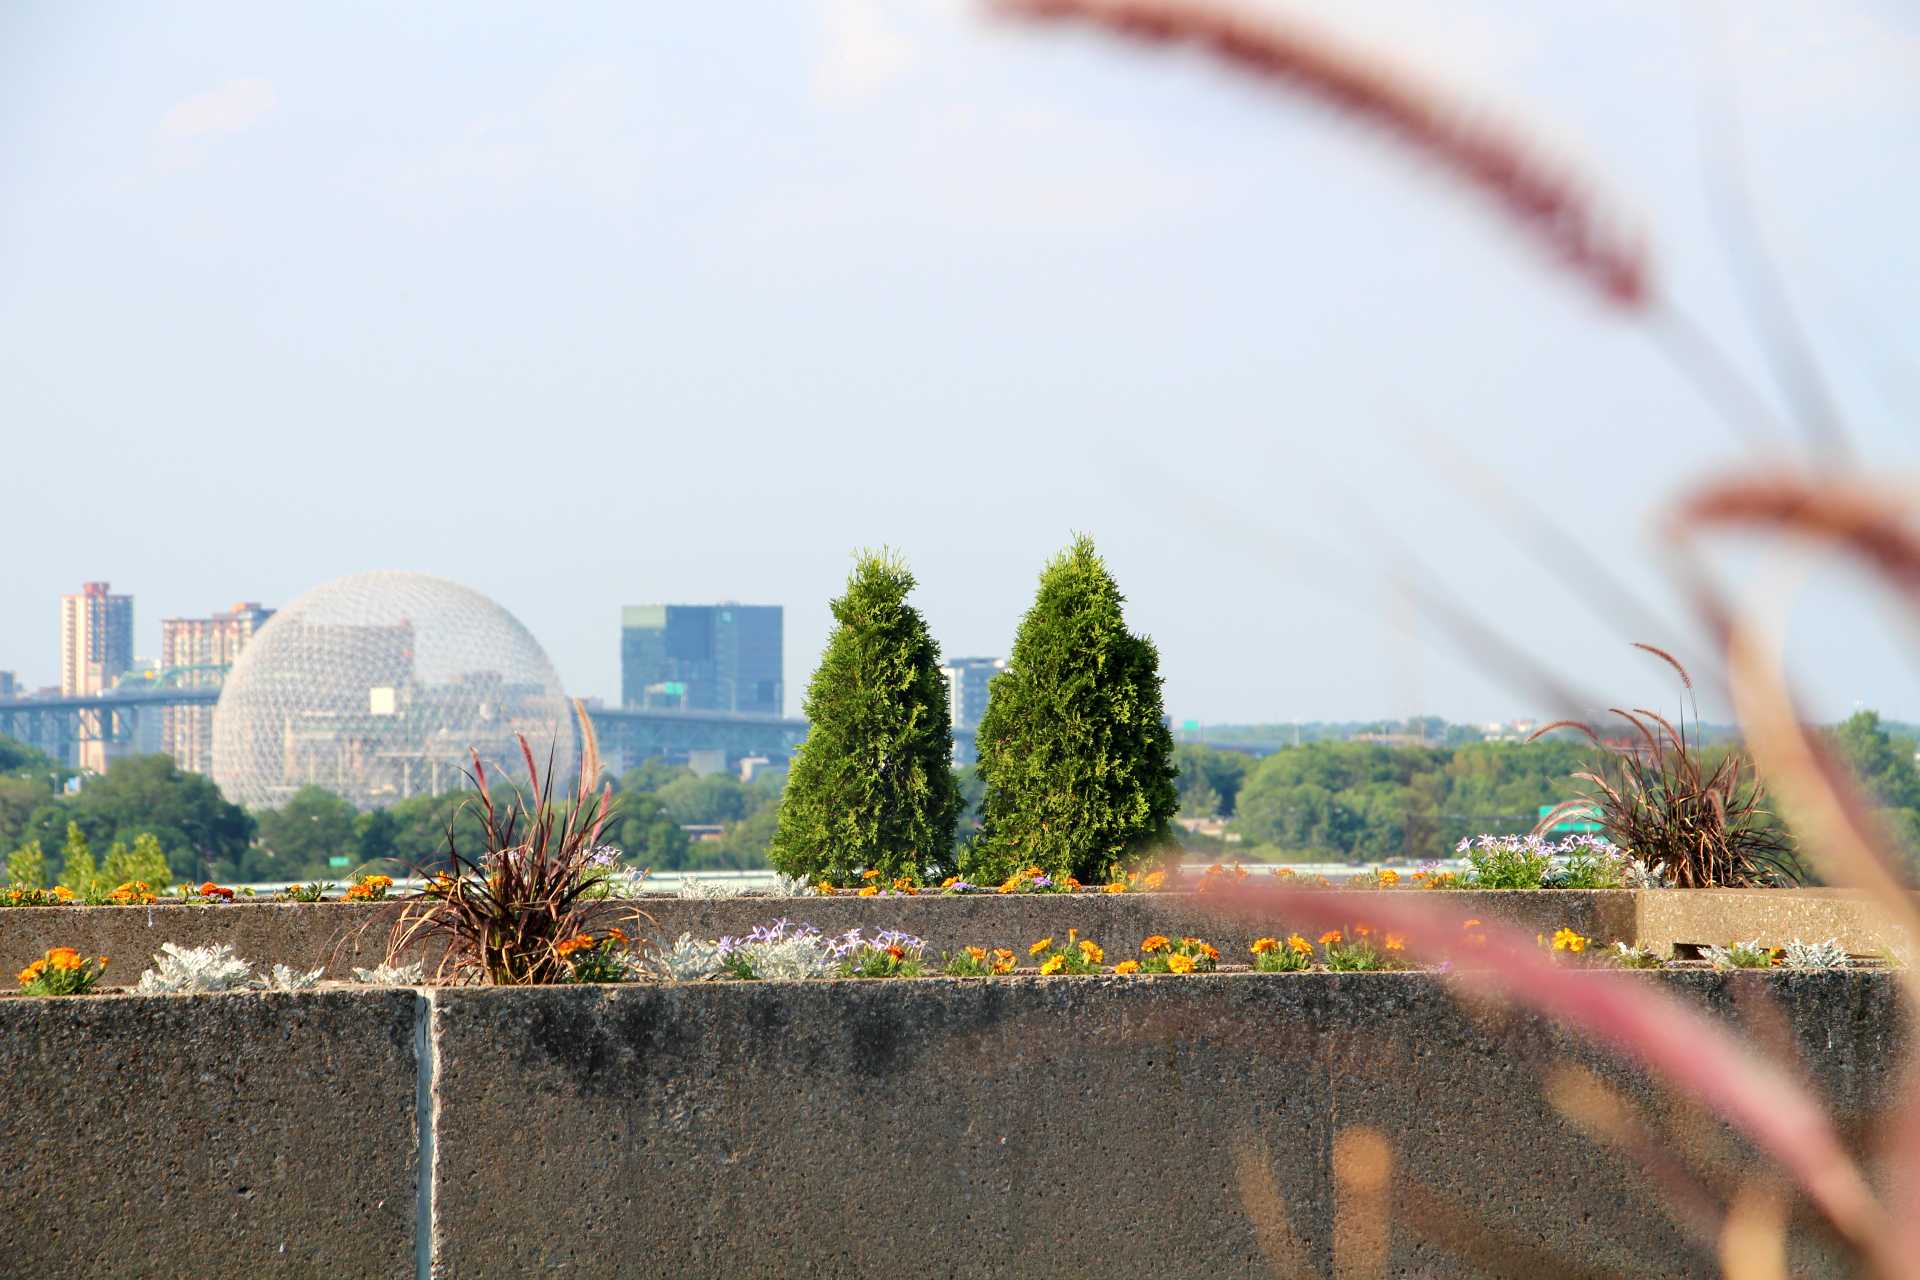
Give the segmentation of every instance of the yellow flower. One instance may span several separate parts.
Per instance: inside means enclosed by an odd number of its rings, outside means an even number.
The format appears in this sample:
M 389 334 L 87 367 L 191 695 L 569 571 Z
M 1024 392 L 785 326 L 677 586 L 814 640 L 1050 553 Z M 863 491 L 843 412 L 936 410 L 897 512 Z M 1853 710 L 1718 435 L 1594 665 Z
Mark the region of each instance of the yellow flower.
M 65 886 L 56 886 L 53 891 L 56 897 L 59 901 L 64 902 L 71 900 L 74 896 L 73 892 Z
M 901 877 L 894 880 L 892 886 L 896 890 L 911 895 L 916 894 L 916 887 L 910 878 Z
M 1162 887 L 1165 877 L 1165 871 L 1154 871 L 1144 876 L 1141 881 L 1143 890 L 1148 892 L 1157 891 Z
M 1163 935 L 1153 935 L 1143 941 L 1140 948 L 1142 952 L 1149 954 L 1165 950 L 1169 947 L 1169 939 Z
M 880 874 L 879 869 L 868 869 L 862 873 L 862 879 L 871 881 L 877 878 Z
M 1342 931 L 1335 929 L 1323 933 L 1320 938 L 1320 942 L 1324 947 L 1340 943 L 1343 939 Z
M 17 976 L 19 984 L 24 987 L 37 979 L 45 967 L 45 960 L 39 960 L 31 963 L 20 971 Z
M 1208 960 L 1217 962 L 1219 958 L 1219 953 L 1217 949 L 1210 944 L 1201 941 L 1198 945 L 1198 949 Z
M 1390 888 L 1396 886 L 1400 878 L 1396 870 L 1384 868 L 1377 873 L 1377 882 L 1381 888 Z
M 1356 937 L 1363 938 L 1370 936 L 1374 930 L 1371 925 L 1362 923 L 1353 926 L 1353 932 Z
M 1064 954 L 1053 954 L 1040 967 L 1039 972 L 1043 975 L 1049 975 L 1057 973 L 1064 966 L 1065 960 Z
M 829 896 L 833 895 L 835 891 L 835 887 L 830 880 L 822 879 L 815 887 L 818 894 L 822 896 Z
M 373 874 L 362 877 L 362 882 L 372 888 L 379 889 L 390 888 L 393 882 L 391 877 L 383 874 Z
M 1463 930 L 1469 930 L 1481 927 L 1482 921 L 1478 918 L 1472 918 L 1463 922 L 1462 926 Z
M 81 967 L 82 962 L 79 952 L 71 947 L 57 947 L 46 951 L 45 960 L 53 969 L 61 971 L 72 971 Z
M 1311 955 L 1313 951 L 1313 945 L 1298 933 L 1290 935 L 1286 941 L 1288 948 L 1298 954 Z
M 1139 972 L 1141 966 L 1137 960 L 1127 960 L 1116 964 L 1113 968 L 1113 974 L 1135 974 Z
M 869 884 L 859 889 L 857 896 L 863 897 L 872 896 L 877 896 L 880 891 L 877 885 Z
M 1029 956 L 1037 956 L 1052 946 L 1053 938 L 1050 936 L 1036 942 L 1029 947 Z
M 1274 878 L 1281 879 L 1292 877 L 1295 873 L 1294 869 L 1287 867 L 1275 867 L 1271 873 Z
M 1029 865 L 1021 874 L 1021 878 L 1031 879 L 1041 877 L 1045 875 L 1044 871 L 1041 867 Z
M 1003 894 L 1015 893 L 1023 882 L 1019 876 L 1014 876 L 1001 883 L 996 891 Z
M 987 952 L 985 948 L 974 946 L 968 946 L 963 949 L 967 956 L 977 963 L 985 963 L 987 956 Z
M 1001 948 L 993 951 L 992 973 L 1003 974 L 1011 972 L 1015 966 L 1016 958 L 1014 952 L 1008 949 Z
M 948 877 L 941 882 L 940 888 L 945 889 L 950 888 L 960 882 L 960 878 L 957 874 Z
M 1111 894 L 1127 892 L 1127 886 L 1125 882 L 1119 881 L 1115 881 L 1104 886 L 1103 892 Z
M 1552 945 L 1554 950 L 1562 950 L 1574 953 L 1583 952 L 1590 940 L 1569 928 L 1562 927 L 1553 936 Z
M 1384 946 L 1387 952 L 1402 952 L 1405 947 L 1405 941 L 1402 935 L 1390 933 L 1385 936 Z
M 1065 884 L 1067 888 L 1076 890 L 1082 887 L 1081 883 L 1073 875 L 1068 875 L 1065 879 Z
M 1167 960 L 1169 971 L 1178 974 L 1192 973 L 1196 964 L 1194 958 L 1184 954 L 1177 953 L 1169 955 Z
M 1087 963 L 1097 965 L 1104 961 L 1104 950 L 1092 940 L 1081 940 L 1078 944 L 1078 948 Z
M 1255 940 L 1251 945 L 1251 953 L 1257 956 L 1270 953 L 1278 949 L 1280 944 L 1277 939 L 1270 937 L 1263 937 Z

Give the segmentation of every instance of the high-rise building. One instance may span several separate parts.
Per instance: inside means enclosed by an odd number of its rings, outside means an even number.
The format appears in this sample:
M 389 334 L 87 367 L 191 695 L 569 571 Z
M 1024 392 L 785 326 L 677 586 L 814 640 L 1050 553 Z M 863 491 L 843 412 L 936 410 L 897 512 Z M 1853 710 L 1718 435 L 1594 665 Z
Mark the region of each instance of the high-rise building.
M 11 698 L 20 696 L 25 692 L 21 687 L 16 673 L 11 671 L 0 671 L 0 698 Z
M 714 605 L 661 604 L 625 607 L 622 612 L 622 702 L 626 707 L 717 711 L 784 715 L 782 607 L 725 603 Z
M 950 659 L 940 670 L 947 681 L 952 728 L 957 732 L 970 732 L 977 729 L 988 705 L 990 683 L 994 677 L 1007 669 L 1008 664 L 1005 658 L 974 657 Z
M 87 582 L 80 593 L 61 596 L 61 693 L 69 697 L 103 694 L 133 663 L 133 597 L 110 594 L 108 582 Z M 107 766 L 111 737 L 111 712 L 82 711 L 75 763 L 79 768 L 103 772 Z
M 228 611 L 203 618 L 172 618 L 162 620 L 160 666 L 165 678 L 176 687 L 217 687 L 253 636 L 274 613 L 255 602 L 239 602 Z M 172 756 L 180 770 L 210 775 L 212 767 L 212 706 L 168 706 L 162 714 L 160 750 Z

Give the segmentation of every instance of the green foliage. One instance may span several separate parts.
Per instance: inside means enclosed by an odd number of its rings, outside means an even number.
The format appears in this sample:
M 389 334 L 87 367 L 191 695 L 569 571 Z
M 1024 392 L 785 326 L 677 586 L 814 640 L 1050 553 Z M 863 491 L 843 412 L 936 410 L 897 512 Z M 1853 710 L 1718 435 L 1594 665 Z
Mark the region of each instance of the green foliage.
M 92 852 L 90 842 L 78 824 L 70 821 L 67 826 L 62 852 L 61 884 L 83 898 L 94 897 L 105 891 L 104 877 L 99 871 Z
M 360 815 L 354 822 L 355 857 L 361 866 L 391 860 L 404 861 L 399 845 L 400 823 L 388 810 L 381 809 Z
M 657 796 L 643 791 L 622 790 L 616 842 L 623 851 L 627 861 L 634 866 L 659 870 L 676 870 L 685 867 L 690 843 L 687 836 Z
M 1044 568 L 1035 603 L 1019 626 L 1007 671 L 996 677 L 977 737 L 980 773 L 985 783 L 980 835 L 962 854 L 962 871 L 975 882 L 992 883 L 1027 865 L 1038 865 L 1056 880 L 1071 875 L 1086 883 L 1100 883 L 1146 859 L 1169 843 L 1169 820 L 1178 808 L 1172 740 L 1164 719 L 1157 651 L 1151 641 L 1126 630 L 1120 591 L 1089 539 L 1083 536 Z
M 698 825 L 723 824 L 741 819 L 747 812 L 747 798 L 741 785 L 731 774 L 718 774 L 702 777 L 688 773 L 669 781 L 653 794 L 675 823 Z
M 135 836 L 131 849 L 117 840 L 110 848 L 102 869 L 102 878 L 110 887 L 132 882 L 143 882 L 156 892 L 164 890 L 171 881 L 168 859 L 156 836 L 149 832 L 142 832 Z
M 1852 768 L 1877 810 L 1876 814 L 1905 863 L 1909 880 L 1920 880 L 1920 768 L 1916 768 L 1914 739 L 1890 732 L 1876 711 L 1860 711 L 1831 731 L 1830 740 L 1844 761 Z
M 349 801 L 319 786 L 307 785 L 295 792 L 280 809 L 262 811 L 257 817 L 260 845 L 283 874 L 274 878 L 290 879 L 326 870 L 331 855 L 355 856 L 358 848 L 357 831 L 358 813 Z M 399 823 L 389 815 L 395 833 Z
M 1540 841 L 1511 836 L 1485 838 L 1470 844 L 1463 853 L 1471 868 L 1472 886 L 1479 889 L 1537 889 L 1542 888 L 1553 858 Z
M 804 709 L 811 726 L 792 767 L 769 852 L 773 865 L 785 874 L 846 882 L 864 868 L 878 868 L 887 878 L 920 876 L 925 868 L 948 865 L 961 801 L 951 766 L 951 727 L 947 688 L 939 669 L 939 653 L 919 612 L 906 602 L 915 580 L 900 558 L 884 552 L 860 555 L 843 595 L 830 605 L 837 624 L 808 688 Z
M 43 889 L 48 887 L 46 861 L 40 843 L 36 840 L 29 842 L 9 855 L 7 859 L 7 883 L 12 887 L 22 889 Z
M 1185 817 L 1229 817 L 1233 815 L 1240 790 L 1254 762 L 1252 757 L 1242 752 L 1222 750 L 1199 744 L 1181 744 L 1175 748 L 1175 761 L 1179 771 L 1177 783 L 1180 799 L 1179 813 Z

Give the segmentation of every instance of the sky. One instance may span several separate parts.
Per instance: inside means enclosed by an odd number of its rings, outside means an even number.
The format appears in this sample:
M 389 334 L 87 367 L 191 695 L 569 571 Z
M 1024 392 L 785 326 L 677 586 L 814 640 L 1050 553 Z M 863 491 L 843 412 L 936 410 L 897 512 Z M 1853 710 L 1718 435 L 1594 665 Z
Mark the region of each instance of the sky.
M 1547 712 L 1505 660 L 1463 650 L 1405 588 L 1408 581 L 1609 701 L 1664 699 L 1672 683 L 1628 646 L 1641 639 L 1711 662 L 1667 592 L 1660 514 L 1691 483 L 1753 459 L 1634 320 L 1607 309 L 1461 186 L 1359 126 L 1207 63 L 1079 32 L 1010 24 L 963 0 L 795 0 L 737 5 L 86 5 L 20 0 L 0 8 L 0 441 L 10 553 L 0 558 L 0 664 L 34 686 L 57 681 L 58 596 L 93 578 L 136 596 L 136 650 L 157 653 L 160 618 L 291 599 L 336 576 L 379 567 L 436 573 L 485 592 L 528 624 L 573 694 L 618 697 L 618 612 L 624 603 L 728 600 L 785 605 L 788 714 L 796 714 L 856 547 L 890 545 L 908 557 L 933 634 L 948 655 L 1004 654 L 1047 558 L 1091 533 L 1127 595 L 1129 623 L 1158 643 L 1171 716 L 1211 723 L 1441 715 L 1474 722 Z M 1379 0 L 1364 6 L 1268 7 L 1408 66 L 1531 139 L 1650 247 L 1659 283 L 1764 382 L 1702 161 L 1702 103 L 1738 119 L 1754 213 L 1864 457 L 1890 482 L 1913 472 L 1920 361 L 1911 344 L 1920 276 L 1920 13 L 1889 2 L 1560 5 Z M 1736 591 L 1793 592 L 1790 650 L 1818 715 L 1865 705 L 1920 720 L 1914 632 L 1845 567 L 1736 546 L 1722 556 Z M 1509 494 L 1524 494 L 1665 619 L 1626 618 L 1514 521 Z

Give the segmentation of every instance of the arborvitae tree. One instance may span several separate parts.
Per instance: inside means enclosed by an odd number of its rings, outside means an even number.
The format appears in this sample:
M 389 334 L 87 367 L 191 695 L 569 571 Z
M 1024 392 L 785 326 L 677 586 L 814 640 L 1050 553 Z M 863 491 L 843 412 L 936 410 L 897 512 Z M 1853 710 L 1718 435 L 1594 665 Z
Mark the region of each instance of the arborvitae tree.
M 12 887 L 26 889 L 46 889 L 46 862 L 39 840 L 32 840 L 7 857 L 7 882 Z
M 1038 866 L 1057 880 L 1069 874 L 1090 885 L 1142 860 L 1169 840 L 1168 821 L 1178 808 L 1172 737 L 1164 721 L 1157 651 L 1150 640 L 1127 632 L 1122 612 L 1123 598 L 1090 539 L 1082 535 L 1041 574 L 1038 596 L 1018 630 L 1007 670 L 992 681 L 988 708 L 977 731 L 978 767 L 985 784 L 981 833 L 964 854 L 964 871 L 977 882 L 1001 879 L 1027 866 Z
M 60 883 L 77 894 L 86 895 L 101 878 L 88 839 L 77 823 L 69 820 L 62 852 L 62 869 Z
M 954 828 L 961 801 L 951 766 L 952 744 L 948 693 L 936 647 L 919 612 L 905 602 L 916 581 L 900 558 L 886 551 L 860 554 L 844 595 L 830 604 L 837 625 L 809 685 L 804 706 L 810 729 L 791 766 L 768 858 L 784 874 L 846 883 L 870 868 L 888 880 L 951 864 Z

